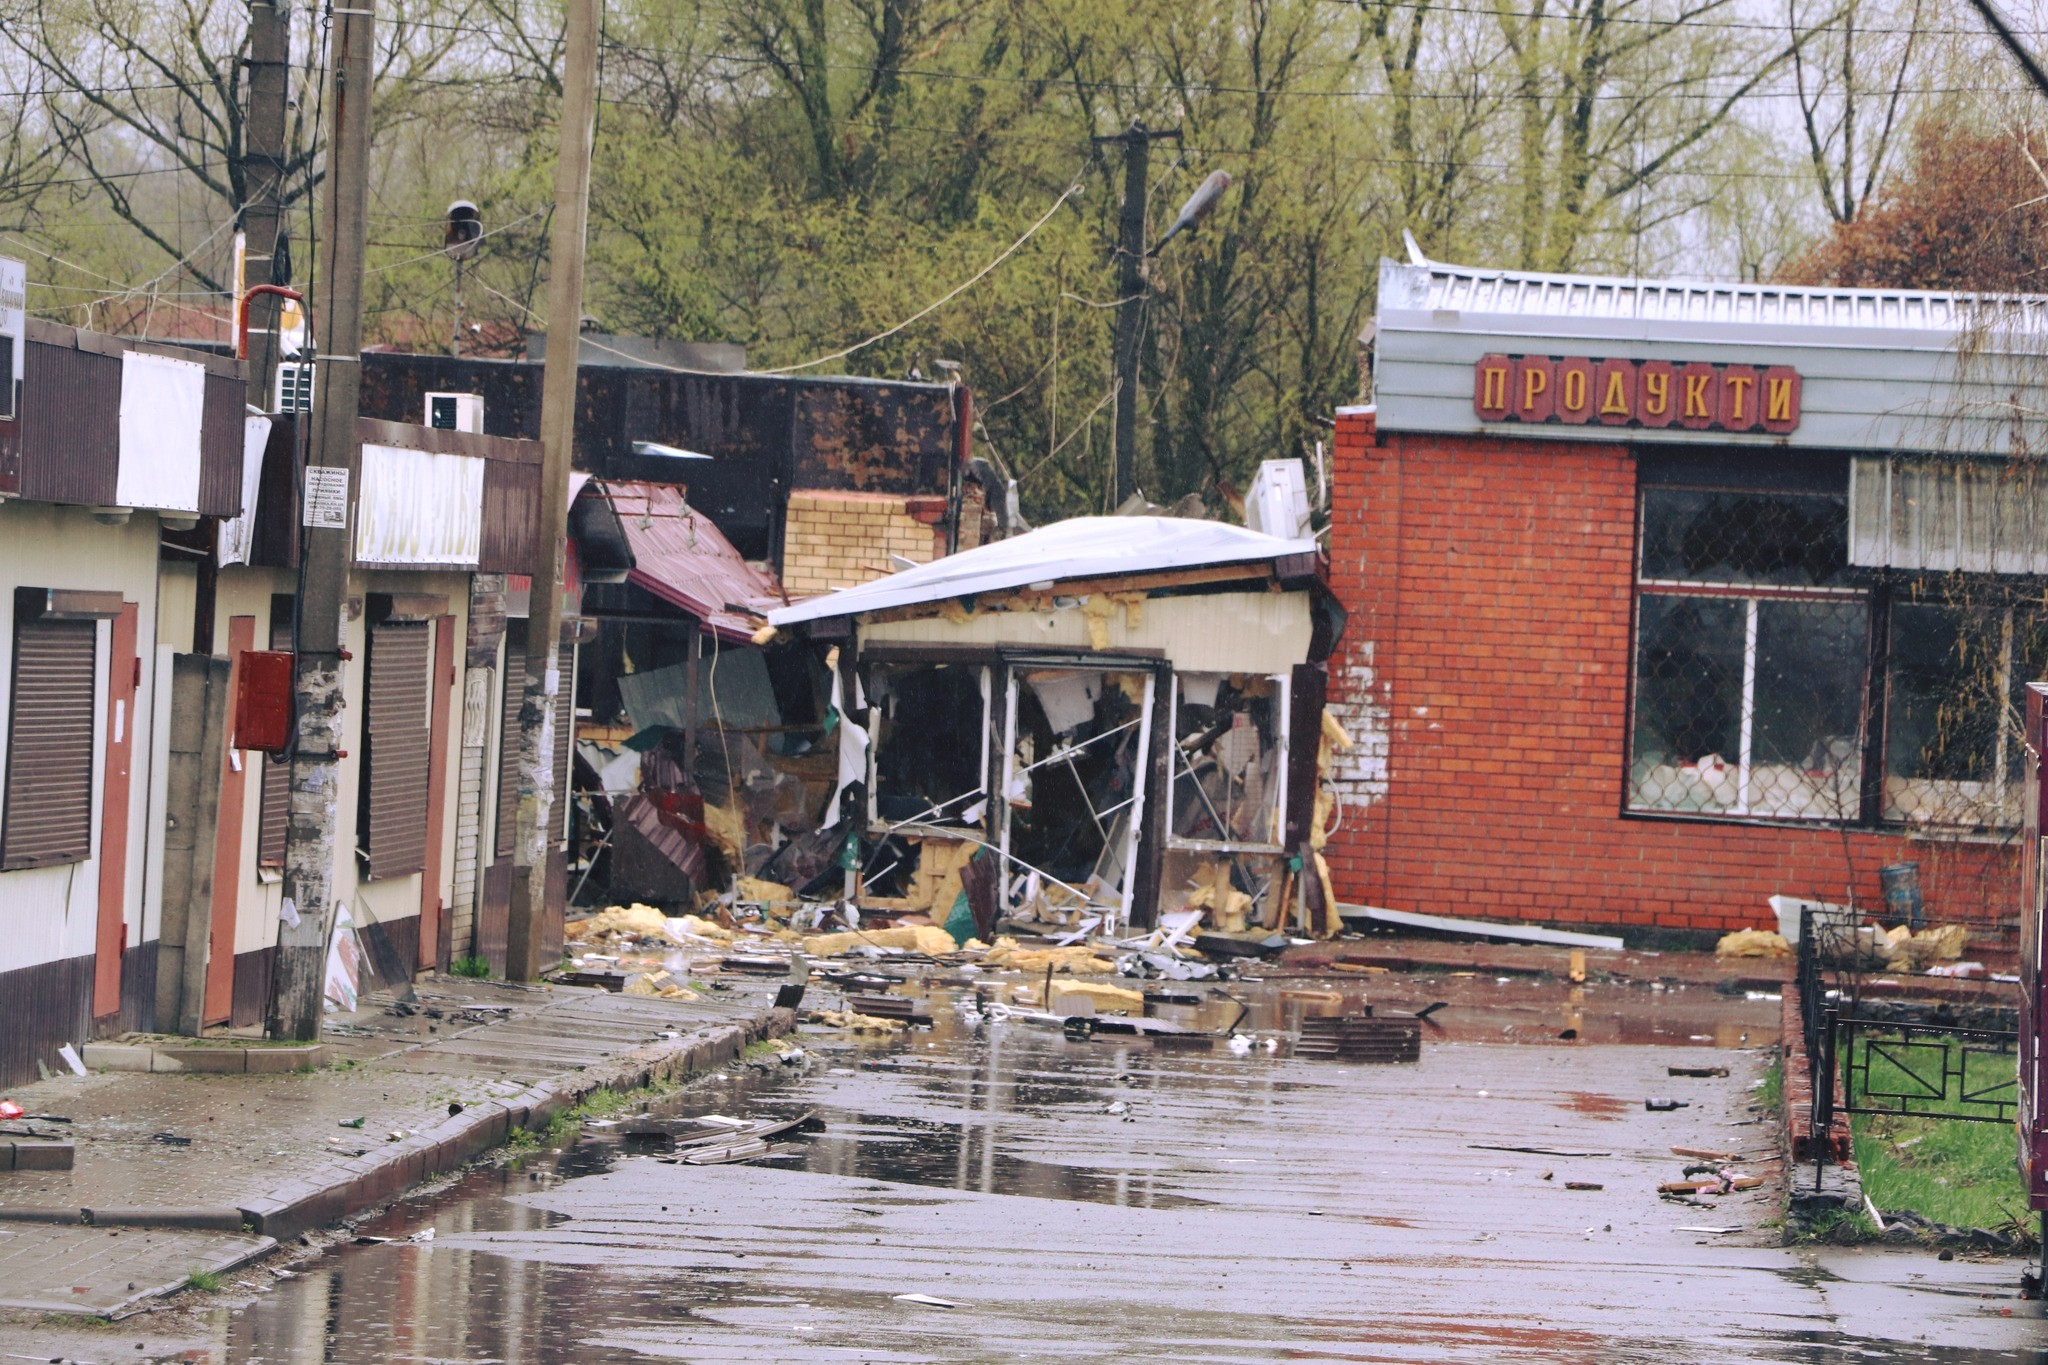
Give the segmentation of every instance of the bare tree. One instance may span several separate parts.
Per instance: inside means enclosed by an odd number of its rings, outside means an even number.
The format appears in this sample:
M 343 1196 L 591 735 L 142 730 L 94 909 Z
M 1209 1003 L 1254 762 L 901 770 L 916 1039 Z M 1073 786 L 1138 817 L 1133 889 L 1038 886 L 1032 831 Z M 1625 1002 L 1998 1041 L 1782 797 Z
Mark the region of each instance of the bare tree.
M 206 291 L 225 290 L 226 272 L 200 262 L 197 247 L 214 245 L 248 200 L 252 171 L 245 140 L 247 9 L 235 0 L 0 0 L 0 39 L 31 87 L 23 98 L 47 127 L 55 163 L 87 187 L 102 207 Z M 383 128 L 412 115 L 427 87 L 412 80 L 454 52 L 463 30 L 457 6 L 424 0 L 401 0 L 381 12 L 377 122 Z M 317 116 L 323 37 L 318 15 L 309 8 L 297 15 L 291 44 L 295 59 L 281 183 L 283 205 L 288 210 L 308 197 L 320 179 Z M 164 222 L 162 197 L 137 188 L 145 176 L 166 175 L 211 199 L 214 230 L 194 243 L 184 224 Z
M 1822 202 L 1834 223 L 1853 222 L 1880 185 L 1911 107 L 1909 84 L 1925 53 L 1924 0 L 1911 0 L 1910 7 L 1878 6 L 1876 24 L 1867 23 L 1865 0 L 1786 0 L 1786 26 L 1800 118 Z

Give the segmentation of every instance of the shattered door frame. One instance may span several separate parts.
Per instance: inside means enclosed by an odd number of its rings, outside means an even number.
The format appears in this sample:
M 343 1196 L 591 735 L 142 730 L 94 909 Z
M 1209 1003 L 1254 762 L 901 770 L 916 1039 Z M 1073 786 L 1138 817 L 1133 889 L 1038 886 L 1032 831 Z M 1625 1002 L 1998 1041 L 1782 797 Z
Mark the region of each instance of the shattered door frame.
M 1284 842 L 1287 826 L 1287 801 L 1290 771 L 1292 704 L 1292 672 L 1250 675 L 1269 678 L 1276 686 L 1275 719 L 1274 792 L 1267 809 L 1271 819 L 1270 828 L 1278 833 L 1276 841 L 1208 840 L 1184 838 L 1174 834 L 1171 823 L 1173 794 L 1183 773 L 1192 774 L 1192 766 L 1187 764 L 1178 741 L 1178 711 L 1183 673 L 1177 670 L 1172 673 L 1172 690 L 1168 699 L 1168 768 L 1165 825 L 1166 843 L 1169 850 L 1213 853 L 1278 855 L 1288 853 Z
M 866 751 L 865 800 L 868 835 L 883 836 L 914 828 L 926 828 L 934 831 L 988 829 L 990 814 L 987 809 L 980 820 L 969 822 L 943 812 L 976 792 L 960 793 L 942 805 L 905 820 L 884 822 L 879 813 L 880 787 L 880 742 L 875 738 L 876 722 L 871 710 L 868 726 L 871 738 Z M 976 669 L 982 703 L 977 791 L 990 809 L 996 802 L 996 794 L 990 790 L 990 744 L 993 720 L 993 662 L 975 662 L 886 658 L 862 661 L 866 676 L 862 680 L 865 695 L 874 705 L 878 672 L 947 666 Z
M 1161 676 L 1172 677 L 1170 666 L 1160 659 L 1111 657 L 1091 654 L 1006 655 L 1003 659 L 1004 711 L 1001 735 L 1003 770 L 995 793 L 997 850 L 1005 871 L 999 894 L 1006 908 L 1010 908 L 1008 868 L 1023 868 L 1049 875 L 1011 856 L 1012 810 L 1009 794 L 1018 773 L 1016 757 L 1019 692 L 1026 673 L 1039 670 L 1110 673 L 1140 673 L 1146 679 L 1137 722 L 1138 738 L 1131 796 L 1110 811 L 1130 809 L 1136 816 L 1127 822 L 1120 883 L 1115 906 L 1105 906 L 1114 920 L 1128 922 L 1132 917 L 1134 893 L 1141 873 L 1140 854 L 1148 821 L 1154 734 L 1153 720 Z M 1057 753 L 1035 761 L 1033 767 L 1052 762 Z M 1107 738 L 1106 733 L 1062 752 Z

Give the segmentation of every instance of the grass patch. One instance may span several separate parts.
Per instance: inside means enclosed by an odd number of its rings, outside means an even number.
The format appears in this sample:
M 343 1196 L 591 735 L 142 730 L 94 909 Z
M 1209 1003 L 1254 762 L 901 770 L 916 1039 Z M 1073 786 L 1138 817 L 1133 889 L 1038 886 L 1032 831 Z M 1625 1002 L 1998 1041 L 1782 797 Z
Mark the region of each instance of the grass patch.
M 1852 1117 L 1855 1156 L 1866 1193 L 1880 1210 L 1910 1210 L 1932 1220 L 1959 1227 L 1996 1229 L 2029 1222 L 2025 1187 L 2017 1168 L 2014 1130 L 2010 1124 L 1882 1116 L 1858 1115 Z
M 184 1286 L 188 1289 L 203 1292 L 211 1292 L 218 1291 L 224 1283 L 224 1277 L 220 1273 L 204 1270 L 193 1270 L 188 1276 Z
M 1784 1062 L 1782 1056 L 1772 1062 L 1764 1075 L 1762 1084 L 1757 1091 L 1757 1103 L 1766 1111 L 1774 1113 L 1783 1108 Z
M 464 956 L 451 963 L 449 971 L 452 976 L 476 979 L 488 979 L 492 973 L 489 964 L 485 959 L 475 956 Z
M 1873 1240 L 1878 1236 L 1877 1228 L 1864 1212 L 1839 1209 L 1828 1209 L 1815 1216 L 1795 1238 L 1797 1244 L 1853 1245 Z

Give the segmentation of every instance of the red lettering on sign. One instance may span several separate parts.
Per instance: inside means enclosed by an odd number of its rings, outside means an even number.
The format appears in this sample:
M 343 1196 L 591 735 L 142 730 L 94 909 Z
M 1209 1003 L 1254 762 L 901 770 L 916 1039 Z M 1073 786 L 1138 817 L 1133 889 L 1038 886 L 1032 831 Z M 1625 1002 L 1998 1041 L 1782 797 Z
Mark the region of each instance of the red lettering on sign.
M 1547 357 L 1521 357 L 1515 362 L 1511 388 L 1513 420 L 1526 423 L 1538 423 L 1546 421 L 1554 414 L 1556 367 Z
M 1595 388 L 1598 395 L 1597 417 L 1605 425 L 1622 425 L 1632 420 L 1635 414 L 1638 370 L 1633 362 L 1622 360 L 1604 360 L 1599 363 L 1595 372 Z
M 1484 421 L 1505 421 L 1511 416 L 1510 387 L 1513 376 L 1513 366 L 1509 357 L 1503 354 L 1483 356 L 1475 368 L 1474 408 L 1477 415 Z
M 1496 353 L 1481 357 L 1474 367 L 1473 406 L 1483 422 L 1583 424 L 1661 429 L 1677 426 L 1692 431 L 1765 432 L 1782 435 L 1797 429 L 1801 419 L 1802 380 L 1793 367 L 1581 357 L 1517 356 Z
M 1760 425 L 1758 373 L 1755 367 L 1746 365 L 1728 365 L 1721 370 L 1720 401 L 1717 407 L 1717 423 L 1724 430 L 1735 432 L 1755 430 Z
M 1559 420 L 1567 424 L 1584 424 L 1593 416 L 1595 401 L 1593 364 L 1589 359 L 1573 358 L 1560 361 L 1557 365 L 1558 396 L 1556 409 Z
M 1779 434 L 1791 432 L 1799 425 L 1801 410 L 1801 377 L 1789 366 L 1770 366 L 1762 374 L 1761 418 L 1763 430 Z
M 1691 430 L 1705 430 L 1714 425 L 1719 396 L 1718 387 L 1719 374 L 1713 365 L 1702 363 L 1689 363 L 1678 368 L 1680 395 L 1677 421 L 1681 427 Z
M 1678 386 L 1676 367 L 1665 361 L 1644 362 L 1639 368 L 1639 398 L 1636 419 L 1646 428 L 1658 429 L 1670 427 L 1677 414 Z

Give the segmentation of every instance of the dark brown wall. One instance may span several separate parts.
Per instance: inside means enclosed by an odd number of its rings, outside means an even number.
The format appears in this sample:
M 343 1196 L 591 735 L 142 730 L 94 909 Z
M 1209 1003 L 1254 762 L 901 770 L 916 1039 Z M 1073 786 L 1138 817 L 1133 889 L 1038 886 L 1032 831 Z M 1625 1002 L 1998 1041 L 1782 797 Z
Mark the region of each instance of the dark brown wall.
M 199 510 L 204 514 L 233 517 L 241 511 L 242 457 L 246 427 L 246 382 L 240 377 L 210 373 L 205 381 L 201 450 Z
M 119 358 L 31 340 L 25 346 L 23 396 L 21 493 L 26 499 L 87 505 L 111 505 L 117 501 L 121 364 Z
M 94 956 L 88 955 L 0 973 L 0 1087 L 38 1080 L 38 1059 L 55 1071 L 63 1067 L 56 1050 L 65 1043 L 79 1044 L 93 1037 L 92 1003 L 94 980 Z
M 606 478 L 686 484 L 692 506 L 708 515 L 743 554 L 756 559 L 773 555 L 781 505 L 792 488 L 870 491 L 903 495 L 948 494 L 956 450 L 954 392 L 949 386 L 850 379 L 796 379 L 756 374 L 702 375 L 645 368 L 584 366 L 580 371 L 575 467 Z M 361 410 L 367 417 L 422 422 L 427 391 L 475 392 L 484 396 L 485 430 L 493 435 L 538 437 L 541 367 L 533 364 L 389 353 L 364 354 Z M 697 461 L 633 454 L 634 441 L 655 441 L 711 457 Z

